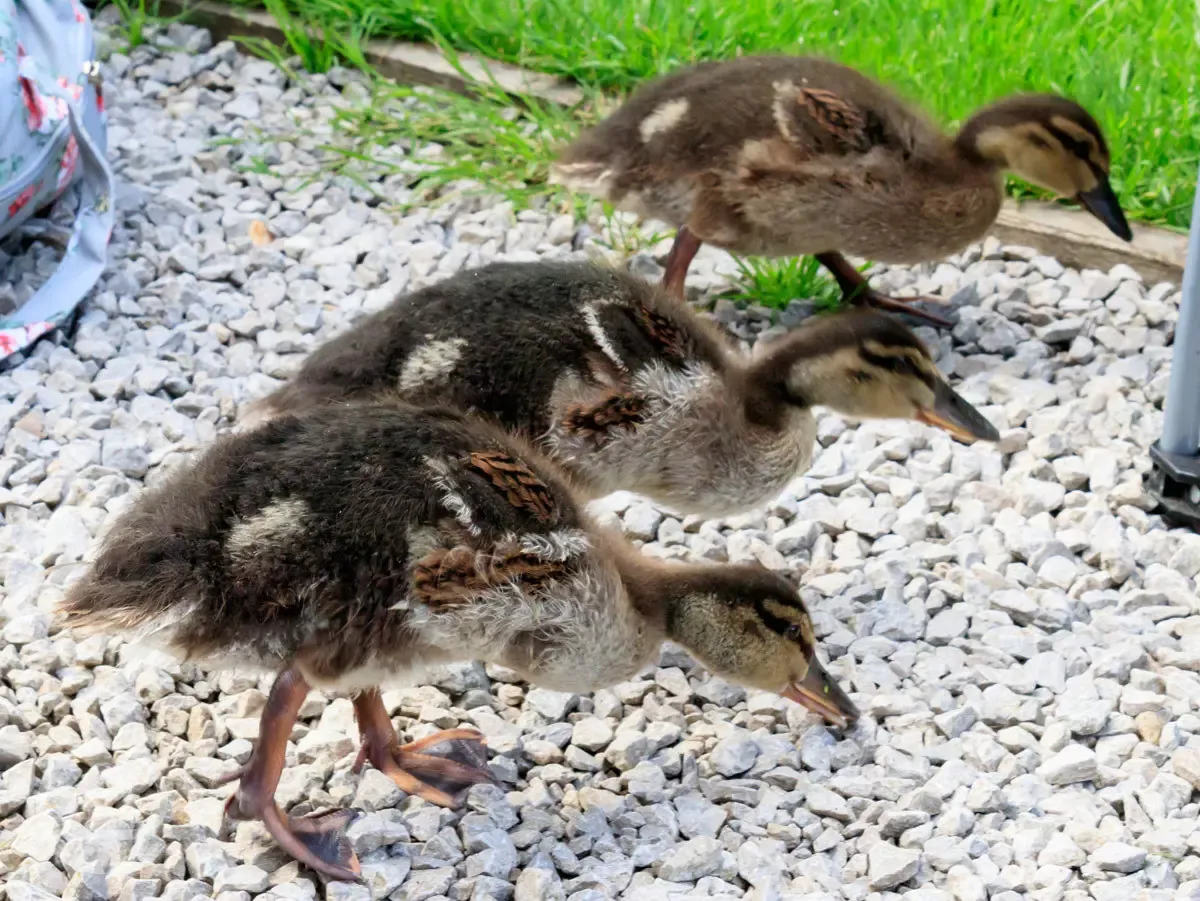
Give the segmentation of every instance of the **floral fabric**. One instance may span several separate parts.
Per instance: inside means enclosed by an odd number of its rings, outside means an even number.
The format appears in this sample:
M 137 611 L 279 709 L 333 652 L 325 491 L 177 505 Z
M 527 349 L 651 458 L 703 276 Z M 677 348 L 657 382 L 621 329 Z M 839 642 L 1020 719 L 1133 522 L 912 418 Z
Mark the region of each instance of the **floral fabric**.
M 111 230 L 111 175 L 103 159 L 106 132 L 103 98 L 96 66 L 91 22 L 78 0 L 0 0 L 0 238 L 7 237 L 78 184 L 81 193 L 76 225 L 59 269 L 23 308 L 0 321 L 0 360 L 22 349 L 63 322 L 98 279 Z M 92 176 L 82 179 L 86 167 Z

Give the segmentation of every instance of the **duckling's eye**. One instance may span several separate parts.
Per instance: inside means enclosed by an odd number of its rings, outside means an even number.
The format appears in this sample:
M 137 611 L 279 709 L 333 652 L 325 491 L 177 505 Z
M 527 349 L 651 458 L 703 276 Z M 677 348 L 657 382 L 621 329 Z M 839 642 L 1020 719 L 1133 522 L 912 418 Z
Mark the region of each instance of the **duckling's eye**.
M 791 641 L 799 641 L 802 634 L 802 629 L 800 625 L 796 624 L 791 624 L 786 630 L 784 634 L 787 639 Z
M 854 380 L 859 383 L 865 383 L 871 381 L 872 377 L 871 374 L 863 370 L 858 370 L 853 373 Z
M 1051 144 L 1039 135 L 1031 132 L 1028 136 L 1030 143 L 1041 149 L 1047 150 L 1051 149 Z

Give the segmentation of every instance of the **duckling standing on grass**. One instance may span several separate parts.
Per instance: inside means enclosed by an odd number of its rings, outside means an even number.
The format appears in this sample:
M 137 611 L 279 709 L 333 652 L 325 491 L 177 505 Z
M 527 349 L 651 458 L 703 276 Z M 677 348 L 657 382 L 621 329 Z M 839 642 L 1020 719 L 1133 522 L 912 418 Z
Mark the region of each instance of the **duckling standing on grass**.
M 843 253 L 888 263 L 917 263 L 943 258 L 984 237 L 1002 207 L 1003 171 L 1081 203 L 1119 237 L 1131 241 L 1131 232 L 1108 178 L 1111 156 L 1095 118 L 1075 102 L 1055 95 L 1014 96 L 980 109 L 952 139 L 884 87 L 852 69 L 818 57 L 750 56 L 690 66 L 647 83 L 614 113 L 568 146 L 552 169 L 551 182 L 596 195 L 622 208 L 678 226 L 677 238 L 667 260 L 664 285 L 682 296 L 687 268 L 703 242 L 741 254 L 776 256 L 812 254 L 834 275 L 847 299 L 920 316 L 944 326 L 947 321 L 871 290 Z
M 348 810 L 291 818 L 273 802 L 289 735 L 309 687 L 352 692 L 363 745 L 361 754 L 405 791 L 442 805 L 457 804 L 470 785 L 491 780 L 480 734 L 453 729 L 401 747 L 377 688 L 390 679 L 410 679 L 430 664 L 477 659 L 503 664 L 538 684 L 562 691 L 590 691 L 627 679 L 649 661 L 665 637 L 683 644 L 712 671 L 749 686 L 775 691 L 844 726 L 857 715 L 854 705 L 819 665 L 812 622 L 796 591 L 785 579 L 758 566 L 669 564 L 651 559 L 587 520 L 563 477 L 541 456 L 501 430 L 458 413 L 401 406 L 343 405 L 276 419 L 248 432 L 224 437 L 195 463 L 142 494 L 114 526 L 90 571 L 70 589 L 63 605 L 68 628 L 121 631 L 197 662 L 279 671 L 263 713 L 259 740 L 226 809 L 235 818 L 261 818 L 280 845 L 299 861 L 334 879 L 355 879 L 359 865 L 342 829 L 354 817 Z
M 939 426 L 962 440 L 997 440 L 998 432 L 942 379 L 922 342 L 896 318 L 866 309 L 819 317 L 768 345 L 754 358 L 741 353 L 731 340 L 678 299 L 632 274 L 582 262 L 497 263 L 458 274 L 407 296 L 314 351 L 291 382 L 249 411 L 248 423 L 315 404 L 375 398 L 390 394 L 421 404 L 443 404 L 493 417 L 502 427 L 532 439 L 559 461 L 593 497 L 626 488 L 683 512 L 726 516 L 770 501 L 811 462 L 816 432 L 812 407 L 822 405 L 854 418 L 906 418 Z

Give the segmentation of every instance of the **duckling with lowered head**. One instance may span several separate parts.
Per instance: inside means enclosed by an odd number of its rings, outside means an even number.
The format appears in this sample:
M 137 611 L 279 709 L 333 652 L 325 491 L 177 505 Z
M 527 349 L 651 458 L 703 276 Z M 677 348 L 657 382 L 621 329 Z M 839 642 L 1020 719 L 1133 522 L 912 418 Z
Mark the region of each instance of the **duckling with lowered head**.
M 1004 171 L 1080 203 L 1118 236 L 1128 241 L 1133 236 L 1109 182 L 1110 154 L 1098 123 L 1080 104 L 1056 95 L 1015 95 L 980 109 L 952 139 L 881 84 L 848 67 L 816 57 L 751 56 L 690 66 L 644 84 L 617 111 L 567 146 L 552 169 L 551 181 L 604 198 L 616 206 L 678 226 L 677 238 L 666 262 L 665 285 L 682 295 L 688 265 L 703 242 L 741 254 L 776 256 L 812 254 L 834 275 L 847 298 L 948 323 L 872 290 L 842 253 L 888 263 L 917 263 L 943 258 L 984 237 L 1001 208 Z
M 343 833 L 350 811 L 290 818 L 274 801 L 289 735 L 309 687 L 351 692 L 363 742 L 361 755 L 406 790 L 437 804 L 454 805 L 472 784 L 490 780 L 480 735 L 453 729 L 401 747 L 377 690 L 382 681 L 410 678 L 431 664 L 482 658 L 512 668 L 534 683 L 562 691 L 587 692 L 629 678 L 650 660 L 664 638 L 679 642 L 714 672 L 749 686 L 775 691 L 844 726 L 857 715 L 853 703 L 820 666 L 810 614 L 788 581 L 758 566 L 672 564 L 648 558 L 586 518 L 565 479 L 546 458 L 498 428 L 452 411 L 368 404 L 332 406 L 276 419 L 247 432 L 224 436 L 199 460 L 144 492 L 114 525 L 89 572 L 69 589 L 63 605 L 68 628 L 128 632 L 190 660 L 279 672 L 262 715 L 260 737 L 226 810 L 237 818 L 261 818 L 280 845 L 298 860 L 333 879 L 356 879 L 359 864 Z
M 679 299 L 629 273 L 588 262 L 499 263 L 464 272 L 406 296 L 313 352 L 293 380 L 248 413 L 248 422 L 311 405 L 396 394 L 416 404 L 443 404 L 490 416 L 503 427 L 531 439 L 563 465 L 592 497 L 626 488 L 687 514 L 725 515 L 750 509 L 777 496 L 811 461 L 817 429 L 812 408 L 820 404 L 853 418 L 905 418 L 940 426 L 962 440 L 997 440 L 998 432 L 945 382 L 919 338 L 893 317 L 867 309 L 817 317 L 751 357 Z

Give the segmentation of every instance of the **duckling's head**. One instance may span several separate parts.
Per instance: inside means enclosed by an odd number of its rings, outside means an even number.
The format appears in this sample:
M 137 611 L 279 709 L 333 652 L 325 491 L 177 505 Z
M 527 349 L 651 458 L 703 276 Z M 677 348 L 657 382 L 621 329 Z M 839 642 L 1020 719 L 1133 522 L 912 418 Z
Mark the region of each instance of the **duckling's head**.
M 970 404 L 956 393 L 939 373 L 924 343 L 895 317 L 872 310 L 856 309 L 817 318 L 778 341 L 768 345 L 757 364 L 763 384 L 773 384 L 782 392 L 785 403 L 807 407 L 822 405 L 853 419 L 903 419 L 919 421 L 942 428 L 961 441 L 997 441 L 1000 433 Z
M 797 702 L 841 727 L 857 719 L 858 711 L 847 695 L 822 667 L 816 655 L 816 640 L 809 613 L 793 586 L 782 577 L 757 565 L 706 565 L 671 568 L 678 572 L 668 593 L 667 634 L 694 654 L 708 669 L 734 682 L 777 693 Z
M 1019 95 L 1004 99 L 979 111 L 966 123 L 956 139 L 956 144 L 971 157 L 984 160 L 1012 172 L 1026 181 L 1077 201 L 1124 241 L 1132 240 L 1132 233 L 1109 181 L 1110 157 L 1108 146 L 1096 120 L 1078 103 L 1056 95 Z

